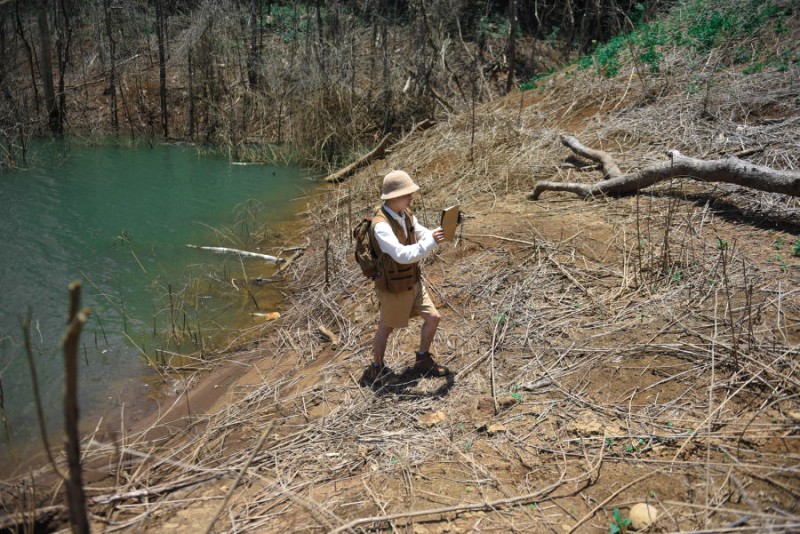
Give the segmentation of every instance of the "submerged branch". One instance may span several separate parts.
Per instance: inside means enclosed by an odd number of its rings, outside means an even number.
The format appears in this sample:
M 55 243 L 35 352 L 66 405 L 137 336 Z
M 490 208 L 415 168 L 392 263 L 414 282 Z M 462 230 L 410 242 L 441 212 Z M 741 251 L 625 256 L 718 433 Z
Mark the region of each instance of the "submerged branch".
M 200 246 L 189 244 L 185 246 L 192 248 L 213 251 L 211 252 L 221 253 L 236 254 L 242 256 L 260 258 L 266 261 L 277 263 L 282 263 L 287 260 L 266 254 L 253 252 L 230 248 L 222 247 Z

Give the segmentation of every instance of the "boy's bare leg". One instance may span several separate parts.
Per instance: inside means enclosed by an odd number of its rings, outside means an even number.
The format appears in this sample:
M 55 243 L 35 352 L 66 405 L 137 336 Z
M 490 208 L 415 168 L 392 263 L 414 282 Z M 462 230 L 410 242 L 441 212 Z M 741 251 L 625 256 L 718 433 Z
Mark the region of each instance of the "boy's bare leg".
M 384 362 L 384 357 L 389 337 L 394 328 L 386 326 L 380 319 L 378 325 L 373 344 L 373 363 L 381 366 Z
M 435 336 L 441 317 L 437 312 L 433 314 L 425 315 L 423 319 L 423 324 L 421 329 L 419 353 L 425 353 L 429 351 Z

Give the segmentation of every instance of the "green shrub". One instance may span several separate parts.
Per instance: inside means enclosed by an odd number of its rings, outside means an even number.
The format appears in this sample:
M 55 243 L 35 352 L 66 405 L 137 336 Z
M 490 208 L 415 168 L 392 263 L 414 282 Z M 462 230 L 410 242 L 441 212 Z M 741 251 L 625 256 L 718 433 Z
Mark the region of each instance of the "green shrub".
M 722 3 L 709 0 L 684 0 L 664 22 L 641 23 L 644 6 L 637 5 L 631 19 L 635 24 L 635 30 L 629 34 L 616 37 L 606 43 L 598 44 L 590 55 L 581 57 L 578 61 L 579 70 L 593 67 L 606 77 L 617 76 L 621 67 L 621 54 L 629 48 L 637 60 L 647 65 L 651 73 L 659 73 L 664 46 L 685 47 L 699 53 L 705 53 L 734 39 L 753 38 L 770 26 L 775 33 L 787 32 L 785 22 L 793 8 L 776 0 L 761 0 L 733 1 Z M 743 72 L 747 74 L 759 72 L 764 68 L 765 63 L 780 70 L 787 70 L 792 52 L 771 59 L 758 57 L 751 47 L 739 46 L 732 60 L 735 64 L 749 64 Z

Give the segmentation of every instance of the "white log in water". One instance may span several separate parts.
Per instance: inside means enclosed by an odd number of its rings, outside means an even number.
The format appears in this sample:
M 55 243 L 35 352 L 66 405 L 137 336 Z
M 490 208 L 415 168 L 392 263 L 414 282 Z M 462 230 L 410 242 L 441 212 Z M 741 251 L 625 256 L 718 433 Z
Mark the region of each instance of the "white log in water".
M 275 263 L 282 263 L 287 260 L 266 254 L 253 252 L 230 248 L 222 247 L 200 246 L 189 244 L 187 244 L 187 247 L 212 251 L 212 252 L 221 253 L 236 254 L 241 256 L 261 258 L 263 260 Z

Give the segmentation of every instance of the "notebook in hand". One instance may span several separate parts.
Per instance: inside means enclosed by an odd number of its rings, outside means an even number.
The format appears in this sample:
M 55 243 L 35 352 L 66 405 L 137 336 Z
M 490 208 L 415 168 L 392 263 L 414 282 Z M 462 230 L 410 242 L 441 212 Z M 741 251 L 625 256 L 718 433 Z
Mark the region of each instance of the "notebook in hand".
M 460 210 L 460 205 L 455 205 L 442 210 L 441 221 L 440 225 L 445 233 L 445 240 L 452 240 L 457 226 Z

